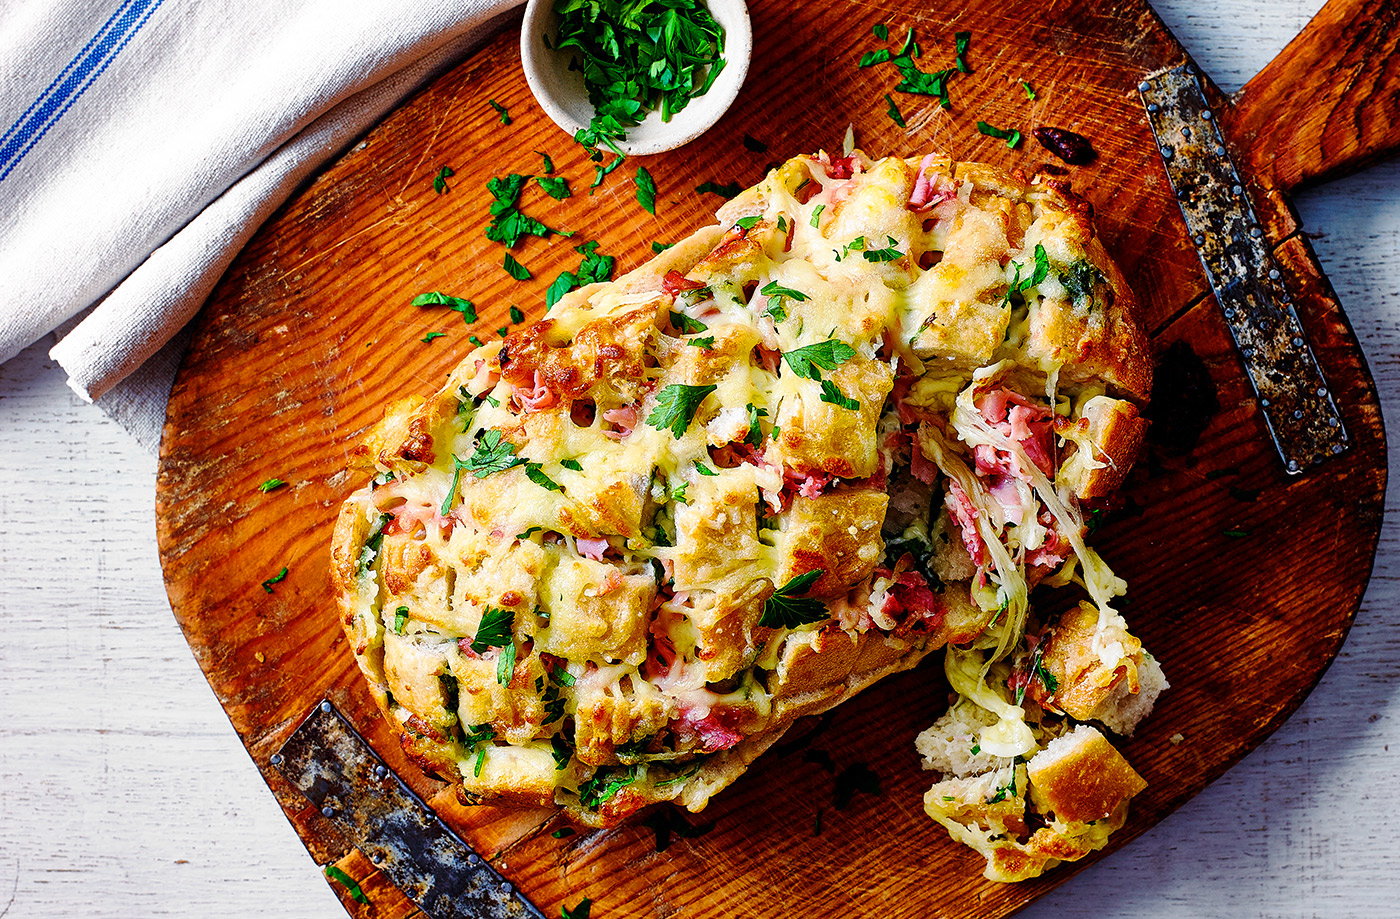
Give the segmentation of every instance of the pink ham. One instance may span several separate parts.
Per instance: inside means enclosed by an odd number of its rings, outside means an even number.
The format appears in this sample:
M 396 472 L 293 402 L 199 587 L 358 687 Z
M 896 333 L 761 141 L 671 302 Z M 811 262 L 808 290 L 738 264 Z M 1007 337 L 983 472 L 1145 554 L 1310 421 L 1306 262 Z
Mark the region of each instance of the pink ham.
M 925 210 L 947 201 L 955 200 L 957 196 L 957 187 L 950 177 L 940 174 L 930 174 L 928 170 L 935 160 L 934 154 L 929 154 L 921 162 L 916 182 L 909 199 L 908 207 L 917 212 Z
M 558 400 L 555 394 L 542 383 L 539 372 L 535 370 L 533 379 L 534 385 L 530 389 L 517 387 L 512 395 L 512 399 L 518 408 L 528 413 L 541 411 L 555 406 Z
M 609 547 L 607 538 L 593 538 L 579 537 L 576 541 L 579 552 L 584 556 L 595 561 L 601 562 L 605 560 L 604 556 Z
M 986 560 L 986 547 L 976 525 L 978 512 L 963 489 L 958 482 L 950 480 L 945 505 L 948 509 L 950 516 L 958 528 L 965 547 L 974 564 L 980 567 L 984 565 Z
M 631 404 L 607 410 L 603 413 L 603 419 L 617 428 L 612 431 L 604 431 L 605 435 L 615 440 L 623 439 L 630 434 L 639 422 L 641 412 L 639 404 Z

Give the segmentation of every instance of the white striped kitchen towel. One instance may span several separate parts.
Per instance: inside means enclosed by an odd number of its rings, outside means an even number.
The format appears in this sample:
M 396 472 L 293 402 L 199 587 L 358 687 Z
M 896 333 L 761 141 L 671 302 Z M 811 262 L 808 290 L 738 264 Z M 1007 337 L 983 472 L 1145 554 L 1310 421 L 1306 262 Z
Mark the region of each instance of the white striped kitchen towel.
M 518 0 L 352 0 L 5 0 L 0 9 L 0 363 L 91 306 L 98 304 L 52 351 L 76 390 L 88 400 L 101 396 L 147 361 L 194 315 L 225 268 L 253 231 L 310 172 L 374 124 L 424 80 L 466 54 Z M 139 414 L 156 430 L 166 393 L 157 390 Z M 143 399 L 135 389 L 123 398 Z

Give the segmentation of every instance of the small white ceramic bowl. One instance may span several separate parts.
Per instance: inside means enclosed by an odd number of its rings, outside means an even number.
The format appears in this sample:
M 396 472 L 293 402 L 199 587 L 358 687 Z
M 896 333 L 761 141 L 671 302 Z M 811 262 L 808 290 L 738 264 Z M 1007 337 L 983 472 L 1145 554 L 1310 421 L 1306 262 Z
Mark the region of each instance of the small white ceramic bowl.
M 628 155 L 647 155 L 674 149 L 695 139 L 719 120 L 738 94 L 746 76 L 751 56 L 752 37 L 750 20 L 744 0 L 706 0 L 711 13 L 725 31 L 724 68 L 706 94 L 694 99 L 668 122 L 663 122 L 658 111 L 650 112 L 640 125 L 627 129 L 627 139 L 617 144 Z M 521 35 L 521 55 L 524 72 L 533 95 L 550 118 L 572 137 L 579 130 L 588 126 L 594 114 L 580 72 L 569 70 L 571 54 L 546 47 L 543 37 L 548 33 L 554 40 L 558 22 L 553 0 L 527 0 Z

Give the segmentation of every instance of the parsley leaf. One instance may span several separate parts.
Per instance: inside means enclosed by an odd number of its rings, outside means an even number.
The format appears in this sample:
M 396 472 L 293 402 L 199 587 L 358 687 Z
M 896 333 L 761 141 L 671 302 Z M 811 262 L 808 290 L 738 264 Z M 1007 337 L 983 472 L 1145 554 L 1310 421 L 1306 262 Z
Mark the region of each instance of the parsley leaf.
M 431 343 L 435 338 L 444 337 L 446 333 L 438 332 L 431 332 L 426 334 L 424 338 L 419 340 L 423 343 Z
M 760 294 L 769 297 L 765 313 L 776 322 L 782 322 L 787 319 L 786 300 L 790 299 L 801 302 L 809 299 L 807 295 L 799 291 L 782 286 L 776 281 L 772 281 L 759 290 Z
M 638 776 L 638 769 L 636 765 L 624 767 L 615 767 L 603 766 L 598 768 L 591 777 L 579 785 L 579 803 L 591 809 L 595 809 L 616 795 L 618 791 L 635 781 Z
M 959 72 L 964 73 L 971 73 L 972 71 L 966 60 L 966 55 L 970 42 L 971 33 L 967 31 L 964 31 L 955 33 L 955 41 L 956 65 Z
M 265 494 L 287 485 L 287 482 L 279 478 L 274 477 L 268 479 L 258 486 L 257 490 Z
M 670 491 L 670 499 L 676 503 L 689 504 L 686 493 L 690 483 L 683 483 Z
M 887 236 L 887 247 L 873 250 L 868 249 L 861 254 L 868 262 L 883 262 L 892 261 L 902 257 L 903 253 L 896 249 L 897 241 L 893 236 Z
M 399 635 L 403 635 L 405 626 L 409 616 L 409 608 L 406 606 L 398 606 L 395 612 L 395 617 L 393 627 L 393 631 Z
M 648 424 L 659 430 L 670 430 L 675 438 L 679 439 L 684 435 L 700 405 L 706 397 L 718 388 L 713 384 L 697 386 L 685 384 L 671 384 L 662 389 L 658 397 L 656 407 L 646 420 Z
M 1033 101 L 1037 100 L 1037 94 L 1029 82 L 1022 80 L 1021 84 L 1028 100 Z
M 857 66 L 861 68 L 865 68 L 890 61 L 893 58 L 891 52 L 887 49 L 879 49 L 874 51 L 868 52 L 862 55 L 858 62 Z
M 590 919 L 590 914 L 591 900 L 585 897 L 580 903 L 571 910 L 566 906 L 561 907 L 561 912 L 560 919 Z
M 525 474 L 531 481 L 547 490 L 558 492 L 562 491 L 562 487 L 550 478 L 543 472 L 541 464 L 537 463 L 525 463 Z
M 501 124 L 506 125 L 510 125 L 512 120 L 507 109 L 495 100 L 492 99 L 487 101 L 491 107 L 498 113 Z
M 765 602 L 759 625 L 763 627 L 790 629 L 824 620 L 830 616 L 823 602 L 813 598 L 800 598 L 795 595 L 805 593 L 824 573 L 824 569 L 817 569 L 795 577 L 777 589 Z
M 418 307 L 439 306 L 445 306 L 463 316 L 464 323 L 469 324 L 476 322 L 478 317 L 473 303 L 468 300 L 434 291 L 416 295 L 410 304 Z
M 707 181 L 695 187 L 698 193 L 712 193 L 727 199 L 731 199 L 737 196 L 743 190 L 741 185 L 735 181 L 721 185 L 712 181 Z
M 571 459 L 566 459 L 561 461 L 560 465 L 564 468 L 574 471 L 582 472 L 582 465 L 577 460 Z
M 566 178 L 561 176 L 538 176 L 533 179 L 544 192 L 556 200 L 564 200 L 570 198 L 572 193 Z
M 389 522 L 394 519 L 392 514 L 384 513 L 379 515 L 369 532 L 356 562 L 356 577 L 363 577 L 367 572 L 377 556 L 384 537 L 384 529 Z
M 759 418 L 768 416 L 769 412 L 750 403 L 745 406 L 748 414 L 748 429 L 744 442 L 755 447 L 762 446 L 763 433 Z
M 1022 265 L 1014 260 L 1010 263 L 1013 270 L 1013 278 L 1003 298 L 1003 304 L 1009 303 L 1011 296 L 1017 293 L 1022 293 L 1038 285 L 1045 280 L 1049 272 L 1048 256 L 1042 244 L 1037 244 L 1034 251 L 1034 259 L 1035 267 L 1029 275 L 1023 278 L 1021 276 Z
M 484 609 L 476 634 L 469 646 L 475 654 L 482 654 L 492 647 L 504 647 L 512 642 L 512 636 L 515 613 L 511 610 L 494 608 L 488 605 Z
M 484 232 L 487 238 L 513 249 L 523 237 L 532 235 L 544 238 L 556 233 L 567 236 L 572 234 L 551 229 L 539 221 L 520 212 L 517 206 L 521 192 L 529 176 L 510 174 L 502 177 L 493 177 L 487 180 L 487 188 L 493 199 L 488 209 L 493 218 Z
M 860 402 L 845 396 L 831 379 L 823 379 L 821 383 L 820 401 L 853 411 L 860 410 Z
M 884 23 L 877 23 L 872 28 L 872 32 L 875 37 L 882 41 L 887 41 L 889 33 L 888 25 Z
M 551 752 L 556 764 L 556 771 L 566 768 L 573 755 L 573 751 L 566 736 L 562 734 L 556 734 L 551 739 Z M 556 838 L 563 838 L 560 830 L 552 834 Z M 568 835 L 573 834 L 571 829 Z
M 445 181 L 455 175 L 455 171 L 449 166 L 442 166 L 433 180 L 432 186 L 436 194 L 441 195 L 451 190 Z
M 958 73 L 955 67 L 929 73 L 922 72 L 908 57 L 896 57 L 893 62 L 903 78 L 894 88 L 895 91 L 937 97 L 940 107 L 947 108 L 951 106 L 948 90 L 948 81 Z
M 977 129 L 981 134 L 999 139 L 1005 140 L 1008 148 L 1015 149 L 1021 140 L 1022 136 L 1020 130 L 1006 130 L 995 127 L 984 121 L 977 121 Z
M 652 251 L 656 254 L 659 254 L 670 248 L 675 244 L 671 243 L 665 243 L 654 241 L 651 244 Z
M 902 128 L 908 127 L 903 116 L 891 95 L 887 93 L 885 96 L 888 105 L 887 110 L 887 114 L 896 125 Z
M 343 886 L 352 900 L 357 903 L 366 904 L 370 902 L 364 893 L 360 885 L 341 868 L 333 864 L 327 864 L 324 868 L 325 875 Z
M 698 461 L 694 463 L 695 470 L 701 475 L 711 477 L 716 476 L 719 474 L 704 464 Z
M 497 682 L 503 686 L 508 686 L 512 678 L 516 663 L 517 653 L 516 647 L 513 641 L 509 641 L 503 647 L 497 662 Z
M 261 582 L 262 587 L 269 595 L 274 593 L 273 585 L 283 581 L 288 575 L 288 568 L 284 566 L 277 574 Z
M 541 151 L 533 151 L 541 156 L 543 161 L 542 170 L 546 175 L 552 175 L 555 171 L 555 166 L 552 159 L 548 154 Z
M 576 272 L 564 272 L 559 275 L 546 291 L 547 311 L 566 294 L 582 285 L 603 281 L 610 280 L 615 266 L 615 258 L 597 253 L 598 241 L 590 241 L 574 248 L 583 258 Z
M 700 348 L 706 350 L 713 350 L 716 338 L 712 335 L 703 337 L 687 340 L 686 344 L 690 346 Z
M 855 350 L 843 342 L 833 339 L 785 352 L 782 358 L 798 376 L 812 380 L 821 380 L 818 368 L 831 371 L 856 356 Z
M 514 324 L 518 324 L 523 322 L 525 318 L 523 311 L 517 305 L 511 305 L 509 311 L 510 321 Z
M 751 229 L 760 222 L 761 217 L 757 215 L 753 215 L 735 220 L 735 226 L 741 229 L 746 230 Z
M 634 183 L 636 187 L 636 198 L 641 207 L 648 212 L 655 215 L 655 202 L 657 189 L 653 178 L 645 167 L 638 166 L 634 175 Z
M 683 334 L 691 334 L 706 331 L 709 327 L 699 320 L 677 311 L 670 311 L 669 317 L 673 327 Z
M 484 433 L 471 456 L 462 465 L 463 469 L 472 473 L 475 478 L 481 479 L 491 474 L 503 471 L 526 462 L 523 458 L 516 455 L 516 446 L 508 441 L 502 441 L 502 431 L 492 429 Z M 458 462 L 454 456 L 454 465 Z
M 814 208 L 809 223 L 810 227 L 817 228 L 819 225 L 820 217 L 826 206 L 825 204 L 820 204 Z

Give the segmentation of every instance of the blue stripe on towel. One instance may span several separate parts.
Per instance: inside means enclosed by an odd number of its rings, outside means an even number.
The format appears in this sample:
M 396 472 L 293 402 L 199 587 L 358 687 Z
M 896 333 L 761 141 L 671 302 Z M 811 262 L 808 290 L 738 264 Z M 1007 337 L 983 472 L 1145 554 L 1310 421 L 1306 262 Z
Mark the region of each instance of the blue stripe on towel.
M 63 116 L 129 42 L 164 0 L 122 0 L 115 11 L 91 39 L 23 113 L 0 137 L 0 183 L 6 178 L 26 155 Z

